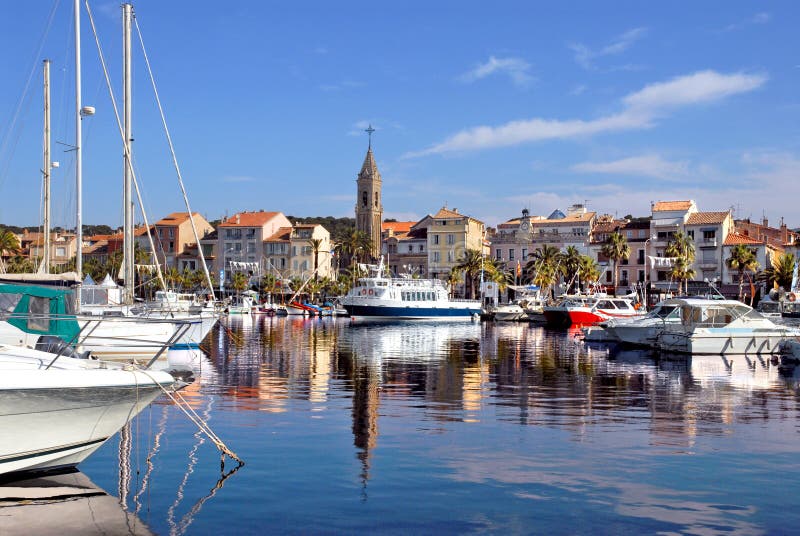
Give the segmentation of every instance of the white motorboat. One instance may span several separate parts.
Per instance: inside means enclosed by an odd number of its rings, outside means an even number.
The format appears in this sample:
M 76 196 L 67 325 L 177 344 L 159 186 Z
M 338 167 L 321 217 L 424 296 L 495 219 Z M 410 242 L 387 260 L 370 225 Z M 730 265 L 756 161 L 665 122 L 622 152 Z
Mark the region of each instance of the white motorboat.
M 672 323 L 665 323 L 664 328 L 654 344 L 661 351 L 694 354 L 720 355 L 739 354 L 780 354 L 780 343 L 785 339 L 797 335 L 797 330 L 786 326 L 780 326 L 765 318 L 752 308 L 741 302 L 733 300 L 721 300 L 698 298 L 674 299 L 678 307 L 680 322 Z
M 76 466 L 98 448 L 166 389 L 174 384 L 174 378 L 166 372 L 142 369 L 134 366 L 72 357 L 15 346 L 0 345 L 0 461 L 0 474 L 34 470 L 50 470 Z
M 673 299 L 669 299 L 659 303 L 643 317 L 625 319 L 617 318 L 602 322 L 599 326 L 608 332 L 612 339 L 625 344 L 636 346 L 653 346 L 659 334 L 663 331 L 666 323 L 680 323 L 679 304 Z
M 521 320 L 526 317 L 525 311 L 519 303 L 513 302 L 512 303 L 500 304 L 491 309 L 494 316 L 494 320 L 499 321 L 516 321 Z
M 630 318 L 641 317 L 645 314 L 630 297 L 615 297 L 602 294 L 587 295 L 567 296 L 557 304 L 543 307 L 543 312 L 547 322 L 550 326 L 562 327 L 573 325 L 587 325 L 596 324 L 614 318 Z
M 418 279 L 408 276 L 397 278 L 385 277 L 382 263 L 368 266 L 371 275 L 358 279 L 356 284 L 341 301 L 341 305 L 345 308 L 352 319 L 425 319 L 448 320 L 470 320 L 479 315 L 481 311 L 481 303 L 476 300 L 459 300 L 450 298 L 448 290 L 443 281 L 436 279 Z
M 257 303 L 258 294 L 254 291 L 249 290 L 241 293 L 241 294 L 232 296 L 230 302 L 225 311 L 230 315 L 250 315 Z

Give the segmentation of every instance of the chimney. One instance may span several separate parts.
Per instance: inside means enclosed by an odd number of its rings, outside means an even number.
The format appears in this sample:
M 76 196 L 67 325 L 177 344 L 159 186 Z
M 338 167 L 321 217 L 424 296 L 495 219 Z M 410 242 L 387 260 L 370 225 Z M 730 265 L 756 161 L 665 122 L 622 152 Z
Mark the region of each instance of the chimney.
M 782 222 L 780 227 L 782 244 L 787 244 L 789 240 L 788 228 L 786 224 Z
M 768 227 L 768 220 L 766 216 L 763 216 L 762 220 L 762 224 L 764 227 Z
M 236 223 L 237 225 L 240 224 L 240 215 L 238 214 L 236 214 Z

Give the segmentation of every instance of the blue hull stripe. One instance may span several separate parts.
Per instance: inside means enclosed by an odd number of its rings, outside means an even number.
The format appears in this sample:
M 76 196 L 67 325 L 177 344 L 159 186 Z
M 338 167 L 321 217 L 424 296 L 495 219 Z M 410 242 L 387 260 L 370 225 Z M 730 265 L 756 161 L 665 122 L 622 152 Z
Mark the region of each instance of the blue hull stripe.
M 169 347 L 170 350 L 186 350 L 199 349 L 199 343 L 189 342 L 191 343 L 177 343 Z
M 425 318 L 448 317 L 470 317 L 476 314 L 480 314 L 480 308 L 436 308 L 432 307 L 426 308 L 394 307 L 368 306 L 354 305 L 343 305 L 351 317 L 385 317 L 408 318 Z

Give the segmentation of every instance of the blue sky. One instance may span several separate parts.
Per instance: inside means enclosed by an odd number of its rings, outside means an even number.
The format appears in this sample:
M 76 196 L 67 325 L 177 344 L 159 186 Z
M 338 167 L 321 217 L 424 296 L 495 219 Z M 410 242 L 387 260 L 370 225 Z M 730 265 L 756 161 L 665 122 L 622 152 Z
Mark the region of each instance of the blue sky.
M 193 208 L 212 220 L 242 210 L 274 210 L 297 216 L 353 216 L 356 177 L 367 149 L 366 125 L 374 125 L 373 148 L 383 179 L 384 216 L 413 221 L 446 205 L 493 225 L 518 215 L 523 208 L 543 215 L 579 202 L 600 213 L 648 215 L 651 200 L 696 199 L 701 210 L 735 209 L 735 215 L 800 226 L 797 202 L 800 197 L 800 58 L 796 57 L 800 9 L 795 2 L 409 2 L 196 2 L 143 0 L 134 4 Z M 35 225 L 41 220 L 41 59 L 52 58 L 53 140 L 74 144 L 71 0 L 9 4 L 0 20 L 0 183 L 0 202 L 0 223 Z M 83 14 L 83 102 L 96 107 L 97 114 L 84 122 L 84 223 L 121 225 L 122 149 L 88 20 Z M 134 157 L 150 220 L 184 209 L 139 46 L 134 46 Z M 120 3 L 92 1 L 91 5 L 118 100 L 121 96 Z M 54 143 L 54 158 L 62 163 L 53 173 L 53 223 L 68 227 L 74 224 L 74 168 L 72 156 Z M 42 41 L 52 11 L 52 25 Z

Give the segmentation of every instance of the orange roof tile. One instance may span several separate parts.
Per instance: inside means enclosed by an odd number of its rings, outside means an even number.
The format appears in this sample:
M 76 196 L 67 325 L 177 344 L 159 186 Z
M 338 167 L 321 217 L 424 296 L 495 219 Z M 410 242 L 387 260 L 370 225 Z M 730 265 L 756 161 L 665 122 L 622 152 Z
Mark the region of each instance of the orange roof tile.
M 724 242 L 724 246 L 738 245 L 742 244 L 749 245 L 761 245 L 764 243 L 753 238 L 739 233 L 734 231 L 734 232 L 729 233 Z
M 382 222 L 381 227 L 383 232 L 390 229 L 396 234 L 401 233 L 408 233 L 412 226 L 417 222 L 411 221 L 407 222 Z
M 164 218 L 156 222 L 155 225 L 160 225 L 164 226 L 171 225 L 178 225 L 188 220 L 189 218 L 189 212 L 176 212 L 170 214 Z M 198 212 L 193 213 L 195 219 L 201 215 Z
M 447 209 L 446 207 L 443 207 L 432 217 L 437 218 L 460 218 L 465 216 L 454 210 Z
M 272 242 L 289 241 L 291 237 L 292 227 L 281 227 L 271 236 L 264 240 L 264 242 Z
M 280 212 L 268 212 L 261 211 L 257 212 L 248 212 L 238 213 L 232 216 L 220 224 L 220 227 L 260 227 L 264 225 L 273 218 L 280 214 Z
M 652 211 L 669 211 L 688 210 L 694 202 L 692 201 L 659 201 L 654 204 Z
M 698 212 L 690 214 L 686 222 L 687 225 L 708 224 L 714 224 L 723 223 L 730 214 L 728 211 L 723 211 L 719 212 Z
M 580 222 L 587 222 L 592 220 L 596 216 L 596 212 L 591 212 L 569 215 L 564 218 L 552 219 L 532 220 L 532 223 L 546 225 L 563 224 L 568 224 Z

